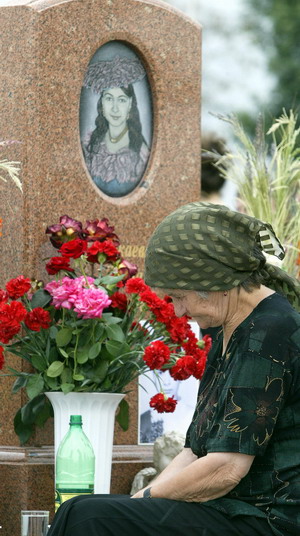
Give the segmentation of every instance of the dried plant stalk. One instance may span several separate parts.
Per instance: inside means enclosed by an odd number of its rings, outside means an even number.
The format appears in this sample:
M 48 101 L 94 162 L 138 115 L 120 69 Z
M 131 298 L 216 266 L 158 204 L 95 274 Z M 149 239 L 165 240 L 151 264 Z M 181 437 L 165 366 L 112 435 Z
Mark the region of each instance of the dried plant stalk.
M 14 162 L 3 159 L 5 160 L 0 160 L 0 170 L 9 175 L 9 176 L 15 184 L 19 189 L 22 193 L 22 184 L 19 178 L 19 174 L 20 168 L 18 167 L 19 163 L 20 162 Z M 7 179 L 1 175 L 0 174 L 0 179 L 4 181 L 5 182 L 7 182 Z
M 19 177 L 20 169 L 20 162 L 13 161 L 9 161 L 6 159 L 2 159 L 0 162 L 0 173 L 3 172 L 10 177 L 10 178 L 22 193 L 23 190 L 21 181 Z M 21 143 L 14 140 L 0 140 L 0 147 L 8 146 L 17 143 Z M 6 183 L 8 179 L 1 175 L 0 174 L 0 179 Z
M 281 116 L 275 121 L 265 135 L 263 121 L 261 117 L 258 122 L 254 142 L 249 138 L 236 116 L 217 116 L 230 124 L 238 141 L 238 145 L 234 152 L 230 152 L 220 158 L 216 165 L 225 178 L 237 184 L 242 208 L 246 213 L 272 224 L 275 232 L 285 248 L 286 256 L 282 263 L 282 268 L 295 277 L 299 276 L 299 267 L 297 263 L 300 253 L 300 220 L 299 213 L 300 191 L 300 156 L 299 139 L 300 128 L 297 128 L 297 117 L 292 110 L 288 115 L 284 109 Z M 266 140 L 266 136 L 270 136 L 270 144 Z

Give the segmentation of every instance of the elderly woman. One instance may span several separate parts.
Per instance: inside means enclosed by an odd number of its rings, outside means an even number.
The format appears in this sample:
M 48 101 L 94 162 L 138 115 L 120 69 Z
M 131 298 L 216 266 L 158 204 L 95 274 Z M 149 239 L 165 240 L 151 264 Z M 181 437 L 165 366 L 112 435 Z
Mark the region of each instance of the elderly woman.
M 200 387 L 196 409 L 182 451 L 150 485 L 130 498 L 123 496 L 97 496 L 87 499 L 82 497 L 63 503 L 48 535 L 78 536 L 84 534 L 91 536 L 113 535 L 220 536 L 288 536 L 300 534 L 300 318 L 300 284 L 277 267 L 267 264 L 263 252 L 283 257 L 283 250 L 270 225 L 220 206 L 203 203 L 191 203 L 175 211 L 160 224 L 151 238 L 147 250 L 145 271 L 147 283 L 171 296 L 177 315 L 187 314 L 197 321 L 201 327 L 222 326 L 211 351 Z

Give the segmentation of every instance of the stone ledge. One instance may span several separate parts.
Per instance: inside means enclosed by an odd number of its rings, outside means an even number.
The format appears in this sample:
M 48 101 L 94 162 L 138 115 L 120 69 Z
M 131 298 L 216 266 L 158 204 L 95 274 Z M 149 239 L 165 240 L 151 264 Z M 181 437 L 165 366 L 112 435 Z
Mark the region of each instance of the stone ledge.
M 0 446 L 0 464 L 7 463 L 54 463 L 54 446 L 30 447 L 20 447 Z M 142 445 L 114 445 L 113 450 L 112 463 L 127 462 L 131 463 L 135 462 L 148 463 L 152 463 L 153 459 L 153 448 L 150 444 L 146 446 Z

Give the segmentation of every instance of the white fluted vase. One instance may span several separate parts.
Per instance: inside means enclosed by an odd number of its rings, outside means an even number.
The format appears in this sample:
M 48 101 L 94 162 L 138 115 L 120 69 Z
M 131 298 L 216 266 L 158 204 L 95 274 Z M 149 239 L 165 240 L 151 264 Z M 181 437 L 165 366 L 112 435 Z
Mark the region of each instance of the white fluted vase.
M 115 413 L 119 403 L 125 395 L 116 393 L 91 393 L 71 392 L 67 394 L 60 392 L 45 392 L 53 407 L 54 415 L 55 461 L 59 445 L 69 428 L 70 415 L 82 415 L 83 429 L 90 441 L 93 447 L 95 455 L 95 493 L 109 493 L 110 489 L 111 471 Z

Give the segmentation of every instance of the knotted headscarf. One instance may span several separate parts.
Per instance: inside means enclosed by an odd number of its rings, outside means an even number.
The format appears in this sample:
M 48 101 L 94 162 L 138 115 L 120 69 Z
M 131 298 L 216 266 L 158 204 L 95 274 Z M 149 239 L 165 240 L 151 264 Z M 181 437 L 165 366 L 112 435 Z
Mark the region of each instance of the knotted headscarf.
M 261 263 L 253 253 L 255 244 L 267 254 L 278 256 L 279 260 L 284 258 L 284 250 L 271 225 L 255 218 L 232 210 L 224 206 L 201 202 L 194 202 L 181 207 L 166 217 L 158 226 L 151 237 L 147 247 L 145 263 L 145 280 L 148 285 L 161 288 L 204 291 L 217 291 L 228 290 L 237 286 L 244 281 L 254 272 L 258 269 Z M 300 312 L 300 283 L 281 269 L 267 262 L 260 271 L 265 285 L 284 295 L 296 309 Z

